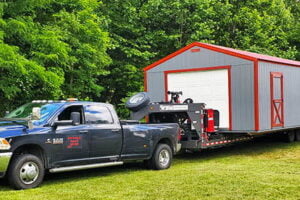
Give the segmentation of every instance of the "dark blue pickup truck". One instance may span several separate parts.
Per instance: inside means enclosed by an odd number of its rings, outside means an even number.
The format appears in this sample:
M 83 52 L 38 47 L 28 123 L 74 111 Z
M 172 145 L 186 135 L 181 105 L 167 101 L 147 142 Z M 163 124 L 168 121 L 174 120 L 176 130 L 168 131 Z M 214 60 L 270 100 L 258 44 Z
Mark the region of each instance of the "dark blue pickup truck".
M 60 101 L 56 102 L 52 101 L 34 101 L 18 108 L 0 119 L 0 177 L 7 176 L 9 182 L 15 189 L 23 189 L 36 187 L 41 184 L 46 171 L 53 173 L 108 166 L 119 165 L 126 161 L 144 161 L 149 168 L 156 169 L 166 169 L 170 167 L 173 155 L 181 149 L 178 140 L 179 129 L 178 124 L 173 123 L 167 124 L 145 124 L 134 121 L 120 121 L 112 105 L 104 103 L 87 102 L 77 101 Z

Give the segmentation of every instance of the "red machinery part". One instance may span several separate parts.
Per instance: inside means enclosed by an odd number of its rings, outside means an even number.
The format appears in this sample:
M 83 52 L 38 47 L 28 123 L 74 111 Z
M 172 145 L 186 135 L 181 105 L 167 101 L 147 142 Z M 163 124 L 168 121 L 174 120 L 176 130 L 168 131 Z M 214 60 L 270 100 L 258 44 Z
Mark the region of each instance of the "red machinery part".
M 206 109 L 207 121 L 205 129 L 205 132 L 215 132 L 214 119 L 214 110 L 212 109 Z
M 182 137 L 182 129 L 180 127 L 177 134 L 177 137 L 178 141 L 181 141 Z

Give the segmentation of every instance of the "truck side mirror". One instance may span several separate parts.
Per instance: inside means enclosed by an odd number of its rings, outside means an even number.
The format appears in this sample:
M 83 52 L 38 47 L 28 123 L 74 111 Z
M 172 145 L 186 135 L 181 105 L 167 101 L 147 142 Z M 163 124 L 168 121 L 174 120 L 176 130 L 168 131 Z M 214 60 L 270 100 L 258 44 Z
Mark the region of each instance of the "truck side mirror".
M 73 125 L 73 121 L 71 120 L 63 120 L 59 121 L 55 121 L 52 126 L 54 127 L 61 126 Z
M 71 115 L 71 120 L 73 123 L 73 125 L 79 125 L 81 120 L 80 119 L 81 117 L 79 112 L 72 112 Z

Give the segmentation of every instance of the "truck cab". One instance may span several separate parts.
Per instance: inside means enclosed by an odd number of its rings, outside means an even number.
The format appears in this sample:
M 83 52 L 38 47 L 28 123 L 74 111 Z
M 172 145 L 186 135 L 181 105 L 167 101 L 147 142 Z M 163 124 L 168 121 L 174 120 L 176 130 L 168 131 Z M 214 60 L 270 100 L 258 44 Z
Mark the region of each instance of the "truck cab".
M 179 125 L 170 123 L 162 124 L 144 124 L 137 121 L 120 121 L 112 104 L 71 100 L 72 101 L 34 101 L 22 106 L 0 119 L 1 123 L 0 136 L 1 145 L 0 146 L 0 176 L 7 176 L 10 183 L 15 189 L 24 189 L 38 186 L 42 182 L 45 171 L 48 170 L 53 173 L 107 166 L 120 165 L 127 161 L 135 160 L 144 161 L 147 166 L 154 169 L 166 169 L 170 167 L 173 155 L 180 149 L 178 143 Z

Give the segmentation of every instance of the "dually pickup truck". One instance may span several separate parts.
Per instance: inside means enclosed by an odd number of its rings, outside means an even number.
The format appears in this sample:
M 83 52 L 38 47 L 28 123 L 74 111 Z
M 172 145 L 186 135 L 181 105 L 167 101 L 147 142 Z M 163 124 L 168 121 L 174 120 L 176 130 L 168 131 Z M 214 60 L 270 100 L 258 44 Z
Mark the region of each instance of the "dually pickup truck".
M 177 139 L 181 136 L 178 124 L 174 123 L 152 124 L 140 123 L 136 121 L 120 121 L 112 105 L 104 103 L 87 102 L 77 101 L 43 101 L 34 101 L 18 108 L 0 119 L 0 177 L 6 176 L 10 184 L 16 189 L 24 189 L 36 187 L 40 185 L 46 171 L 53 173 L 109 166 L 120 165 L 127 161 L 144 161 L 149 168 L 160 170 L 169 168 L 171 164 L 173 155 L 181 149 Z

